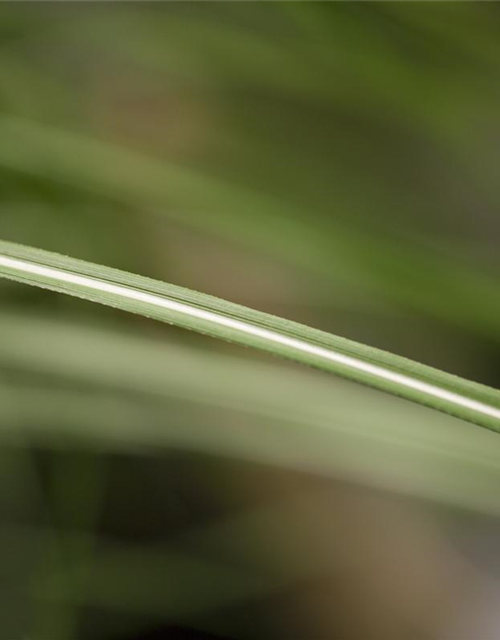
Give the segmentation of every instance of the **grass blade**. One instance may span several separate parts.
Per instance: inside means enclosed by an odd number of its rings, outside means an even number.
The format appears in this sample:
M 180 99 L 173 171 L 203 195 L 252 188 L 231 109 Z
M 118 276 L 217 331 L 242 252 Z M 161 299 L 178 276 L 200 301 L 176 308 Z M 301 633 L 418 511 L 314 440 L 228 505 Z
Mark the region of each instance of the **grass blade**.
M 37 249 L 0 241 L 0 276 L 118 308 L 242 345 L 249 346 L 333 373 L 436 409 L 493 430 L 500 431 L 500 392 L 487 387 L 349 340 L 193 291 L 110 268 L 92 264 Z
M 156 218 L 222 238 L 281 260 L 309 274 L 329 295 L 334 281 L 345 287 L 366 287 L 371 295 L 387 297 L 399 305 L 478 333 L 497 342 L 500 338 L 497 318 L 500 314 L 497 274 L 482 272 L 470 261 L 464 263 L 440 250 L 423 249 L 416 244 L 388 239 L 370 227 L 369 233 L 330 216 L 328 224 L 318 213 L 294 204 L 289 200 L 218 178 L 205 172 L 153 157 L 85 135 L 0 113 L 0 165 L 10 172 L 39 178 L 48 184 L 66 185 L 124 207 L 138 207 Z M 263 147 L 259 141 L 257 162 L 261 163 Z M 245 137 L 238 146 L 248 149 L 249 143 Z M 349 217 L 350 204 L 341 218 Z M 314 216 L 315 223 L 310 225 L 310 215 Z M 288 181 L 291 169 L 286 169 Z
M 388 490 L 487 513 L 500 514 L 500 506 L 495 489 L 500 481 L 500 440 L 493 431 L 472 429 L 467 423 L 395 397 L 303 368 L 290 367 L 278 362 L 256 361 L 245 353 L 229 355 L 173 342 L 168 336 L 152 340 L 115 328 L 93 327 L 78 322 L 4 310 L 0 318 L 0 436 L 2 445 L 81 448 L 130 453 L 140 451 L 155 456 L 170 449 L 241 459 L 324 476 L 365 483 Z

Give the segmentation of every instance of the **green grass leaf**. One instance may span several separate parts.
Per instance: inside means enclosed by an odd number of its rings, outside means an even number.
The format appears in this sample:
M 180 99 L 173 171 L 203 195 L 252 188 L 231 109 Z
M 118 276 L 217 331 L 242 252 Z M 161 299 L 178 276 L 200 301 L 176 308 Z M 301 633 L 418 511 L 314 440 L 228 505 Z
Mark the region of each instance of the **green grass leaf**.
M 33 248 L 0 241 L 0 275 L 10 279 L 93 301 L 189 329 L 245 346 L 252 347 L 339 375 L 450 414 L 495 431 L 500 431 L 500 392 L 493 389 L 382 351 L 293 322 L 173 285 Z
M 155 456 L 169 450 L 194 451 L 203 454 L 235 458 L 318 475 L 371 484 L 379 488 L 489 514 L 500 514 L 495 488 L 500 481 L 500 440 L 494 432 L 472 428 L 465 422 L 404 400 L 308 369 L 249 358 L 247 353 L 230 355 L 175 342 L 168 335 L 154 340 L 114 327 L 89 326 L 70 317 L 66 319 L 3 310 L 0 319 L 0 445 L 25 448 L 28 443 L 50 450 L 63 448 L 132 453 L 139 451 Z
M 498 295 L 498 276 L 476 269 L 472 263 L 450 258 L 441 250 L 422 250 L 417 243 L 389 241 L 370 227 L 369 233 L 328 217 L 328 222 L 314 212 L 254 189 L 237 185 L 204 172 L 150 156 L 73 131 L 47 126 L 34 121 L 2 114 L 0 118 L 0 166 L 22 175 L 35 176 L 51 184 L 67 185 L 99 196 L 103 202 L 114 202 L 123 207 L 136 206 L 164 220 L 245 246 L 297 267 L 316 279 L 319 289 L 330 292 L 332 281 L 346 287 L 367 287 L 371 294 L 389 299 L 410 309 L 481 334 L 489 339 L 499 340 L 500 299 Z M 262 154 L 262 145 L 258 144 L 258 154 Z

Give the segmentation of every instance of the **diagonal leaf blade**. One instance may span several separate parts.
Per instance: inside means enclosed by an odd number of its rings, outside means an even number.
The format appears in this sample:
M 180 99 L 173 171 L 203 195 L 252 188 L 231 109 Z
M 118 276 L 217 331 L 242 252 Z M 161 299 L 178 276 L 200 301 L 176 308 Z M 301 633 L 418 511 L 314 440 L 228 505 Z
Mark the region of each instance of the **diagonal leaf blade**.
M 455 416 L 489 429 L 500 432 L 500 392 L 496 390 L 377 349 L 290 321 L 183 288 L 107 267 L 93 264 L 38 249 L 0 240 L 0 276 L 13 280 L 100 303 L 242 345 L 255 348 L 345 377 Z

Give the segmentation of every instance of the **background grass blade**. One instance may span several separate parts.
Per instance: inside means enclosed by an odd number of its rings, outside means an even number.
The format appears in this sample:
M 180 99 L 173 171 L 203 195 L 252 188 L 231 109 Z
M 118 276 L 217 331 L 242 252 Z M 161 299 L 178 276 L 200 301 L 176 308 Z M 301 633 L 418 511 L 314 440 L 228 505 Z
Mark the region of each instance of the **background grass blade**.
M 295 323 L 179 287 L 40 250 L 0 241 L 0 274 L 11 279 L 90 300 L 139 314 L 243 345 L 250 346 L 337 374 L 451 414 L 496 431 L 500 431 L 500 393 L 492 389 L 366 346 Z
M 50 450 L 87 450 L 129 455 L 139 451 L 157 457 L 170 450 L 192 451 L 208 455 L 231 457 L 324 476 L 371 483 L 379 488 L 490 514 L 500 513 L 495 487 L 500 480 L 500 440 L 493 431 L 471 429 L 467 423 L 403 400 L 304 368 L 291 368 L 283 362 L 259 362 L 242 352 L 243 357 L 211 352 L 163 339 L 161 344 L 126 331 L 85 326 L 73 319 L 62 321 L 33 314 L 28 316 L 4 311 L 0 317 L 0 371 L 6 379 L 0 388 L 0 443 L 11 451 L 31 444 Z
M 497 342 L 499 338 L 497 317 L 500 312 L 496 277 L 480 270 L 473 263 L 465 264 L 441 249 L 421 248 L 417 243 L 396 238 L 388 243 L 381 232 L 370 223 L 369 233 L 347 221 L 355 206 L 336 198 L 335 203 L 339 218 L 324 218 L 308 204 L 306 209 L 295 204 L 294 199 L 272 196 L 263 189 L 259 191 L 186 166 L 105 142 L 93 136 L 48 126 L 31 120 L 0 114 L 0 164 L 4 169 L 46 180 L 49 184 L 70 185 L 82 194 L 93 194 L 123 207 L 146 205 L 156 218 L 216 236 L 275 256 L 311 275 L 318 283 L 318 287 L 329 291 L 333 281 L 350 287 L 364 285 L 374 295 L 387 297 L 403 306 L 477 332 Z M 251 137 L 236 145 L 248 151 L 252 143 Z M 260 142 L 257 151 L 261 165 L 262 146 Z M 381 196 L 375 191 L 371 200 L 377 201 Z M 314 216 L 315 224 L 310 224 L 309 215 Z M 464 295 L 471 302 L 463 306 Z M 299 174 L 296 179 L 299 184 L 302 179 Z M 400 206 L 390 202 L 385 206 Z

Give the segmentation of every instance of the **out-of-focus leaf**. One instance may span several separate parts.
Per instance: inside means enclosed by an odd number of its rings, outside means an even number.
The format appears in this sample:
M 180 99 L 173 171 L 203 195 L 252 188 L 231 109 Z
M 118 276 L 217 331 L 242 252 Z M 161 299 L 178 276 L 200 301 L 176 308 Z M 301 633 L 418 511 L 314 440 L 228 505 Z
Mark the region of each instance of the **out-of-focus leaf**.
M 309 224 L 305 217 L 283 202 L 218 180 L 175 164 L 162 162 L 91 138 L 46 127 L 21 119 L 0 116 L 0 163 L 13 169 L 79 187 L 125 203 L 146 206 L 171 220 L 253 246 L 304 267 L 319 278 L 323 286 L 331 279 L 353 284 L 361 280 L 375 291 L 406 305 L 458 325 L 473 328 L 497 340 L 499 336 L 497 318 L 500 314 L 500 301 L 497 295 L 498 281 L 490 275 L 479 273 L 446 257 L 438 251 L 421 253 L 412 246 L 385 242 L 381 244 L 373 234 L 361 233 L 342 224 L 322 223 Z

